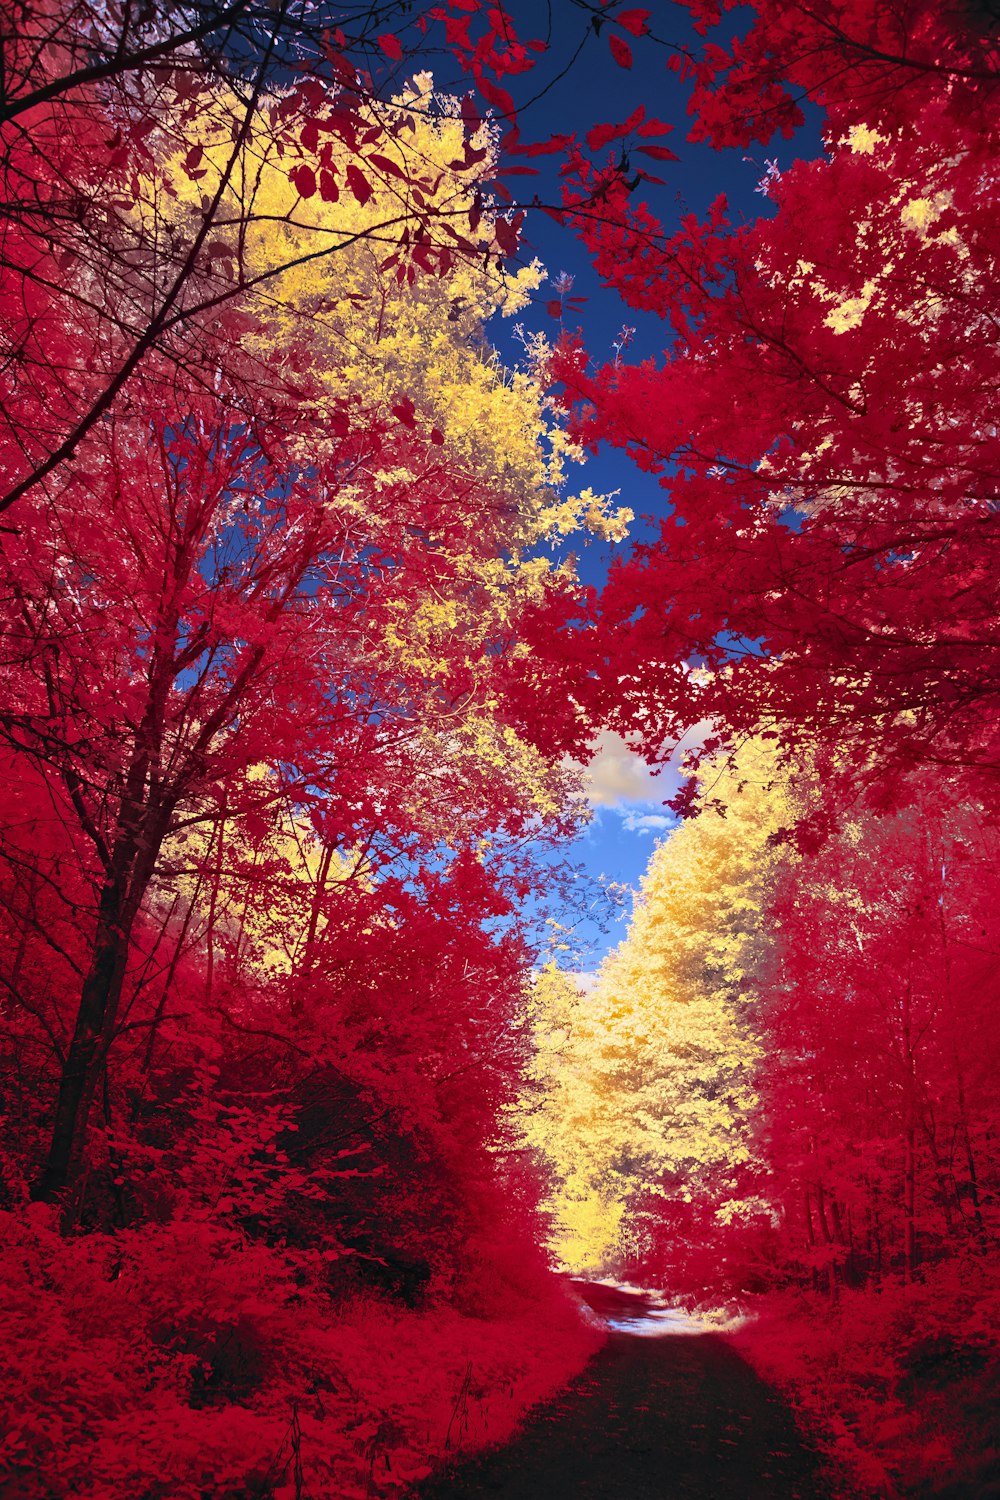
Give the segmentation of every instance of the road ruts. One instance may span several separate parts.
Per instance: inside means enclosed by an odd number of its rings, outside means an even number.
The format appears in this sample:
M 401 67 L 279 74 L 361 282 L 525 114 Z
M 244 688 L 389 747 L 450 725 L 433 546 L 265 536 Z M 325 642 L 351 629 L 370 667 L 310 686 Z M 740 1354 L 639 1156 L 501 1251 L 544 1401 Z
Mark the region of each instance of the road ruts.
M 589 1365 L 563 1392 L 533 1412 L 519 1436 L 503 1448 L 434 1476 L 415 1491 L 420 1500 L 623 1500 L 836 1500 L 837 1492 L 822 1477 L 815 1456 L 799 1437 L 790 1409 L 718 1335 L 642 1337 L 614 1331 Z

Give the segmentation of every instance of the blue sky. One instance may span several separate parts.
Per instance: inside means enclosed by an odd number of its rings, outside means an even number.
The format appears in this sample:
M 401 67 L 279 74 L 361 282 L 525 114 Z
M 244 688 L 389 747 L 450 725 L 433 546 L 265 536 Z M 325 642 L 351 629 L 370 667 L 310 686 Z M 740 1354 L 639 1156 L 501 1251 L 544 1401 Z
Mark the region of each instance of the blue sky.
M 648 189 L 648 200 L 669 232 L 687 212 L 703 213 L 719 193 L 725 193 L 733 222 L 749 221 L 774 210 L 758 188 L 772 160 L 784 171 L 797 156 L 813 157 L 821 150 L 817 113 L 794 142 L 777 141 L 765 149 L 716 151 L 687 143 L 686 90 L 667 66 L 668 44 L 695 41 L 683 7 L 668 0 L 646 0 L 656 41 L 632 41 L 634 67 L 626 72 L 611 59 L 605 28 L 595 35 L 586 16 L 568 0 L 553 0 L 549 7 L 534 0 L 519 0 L 511 6 L 522 36 L 544 36 L 551 16 L 551 49 L 534 73 L 513 81 L 516 102 L 541 94 L 518 116 L 523 138 L 541 140 L 552 134 L 574 131 L 581 137 L 595 123 L 624 121 L 641 100 L 648 114 L 675 126 L 664 141 L 681 159 L 676 163 L 655 163 L 651 168 L 667 185 Z M 661 804 L 677 789 L 678 777 L 670 768 L 656 778 L 619 738 L 604 732 L 588 774 L 593 819 L 570 852 L 590 876 L 636 888 L 658 838 L 666 837 L 673 822 Z M 624 323 L 636 329 L 627 358 L 661 356 L 667 338 L 663 322 L 628 310 L 615 292 L 602 288 L 579 244 L 543 213 L 528 216 L 524 246 L 526 258 L 539 257 L 553 278 L 564 272 L 573 277 L 573 294 L 588 298 L 577 318 L 587 349 L 597 363 L 613 358 L 613 345 Z M 620 502 L 637 514 L 630 533 L 634 541 L 652 533 L 670 498 L 655 479 L 636 470 L 622 452 L 601 452 L 572 476 L 574 490 L 588 485 L 599 492 L 620 491 Z M 624 936 L 629 914 L 628 904 L 606 934 L 593 923 L 577 926 L 577 936 L 588 940 L 579 963 L 589 970 Z M 604 579 L 613 548 L 596 542 L 578 558 L 584 581 L 597 585 Z M 556 294 L 550 285 L 542 288 L 534 307 L 520 321 L 554 338 L 559 329 L 543 305 Z M 556 202 L 558 189 L 545 172 L 552 158 L 540 158 L 541 177 L 507 179 L 511 186 Z M 508 329 L 497 324 L 491 332 L 507 362 L 515 363 L 521 352 Z M 556 77 L 581 42 L 579 55 L 563 80 Z

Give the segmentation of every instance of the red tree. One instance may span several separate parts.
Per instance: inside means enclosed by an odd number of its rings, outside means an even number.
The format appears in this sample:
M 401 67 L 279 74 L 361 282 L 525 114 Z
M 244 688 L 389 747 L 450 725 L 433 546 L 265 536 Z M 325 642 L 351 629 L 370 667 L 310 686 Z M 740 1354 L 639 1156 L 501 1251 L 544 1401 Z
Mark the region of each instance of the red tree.
M 860 769 L 875 757 L 885 775 L 922 761 L 995 770 L 999 763 L 994 663 L 997 448 L 989 411 L 996 388 L 996 231 L 987 210 L 996 180 L 995 56 L 986 33 L 951 29 L 936 7 L 905 7 L 913 33 L 906 50 L 922 88 L 900 86 L 897 64 L 884 56 L 883 28 L 900 25 L 903 8 L 849 7 L 860 30 L 837 40 L 834 16 L 808 22 L 795 7 L 762 7 L 751 41 L 736 44 L 737 69 L 711 50 L 694 99 L 707 131 L 729 139 L 769 93 L 778 67 L 831 105 L 827 160 L 798 164 L 768 187 L 778 212 L 745 229 L 730 228 L 723 205 L 666 238 L 645 208 L 631 209 L 624 184 L 611 185 L 603 223 L 579 211 L 575 219 L 601 270 L 630 303 L 670 320 L 674 339 L 662 362 L 589 368 L 582 347 L 564 346 L 553 364 L 587 442 L 610 441 L 662 480 L 672 505 L 659 539 L 614 568 L 602 603 L 619 645 L 606 671 L 608 713 L 621 727 L 638 724 L 657 753 L 693 724 L 709 719 L 723 740 L 766 729 L 792 744 L 834 741 Z M 849 96 L 833 79 L 836 59 L 849 63 L 886 85 Z M 717 97 L 705 91 L 720 70 L 727 80 Z M 778 43 L 803 20 L 796 48 Z

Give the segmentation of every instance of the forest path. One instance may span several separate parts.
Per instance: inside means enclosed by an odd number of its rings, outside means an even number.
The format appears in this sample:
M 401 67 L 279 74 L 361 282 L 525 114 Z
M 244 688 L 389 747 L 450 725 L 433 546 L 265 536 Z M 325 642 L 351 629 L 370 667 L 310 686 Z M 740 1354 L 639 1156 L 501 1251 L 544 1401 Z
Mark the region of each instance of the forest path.
M 476 1497 L 498 1497 L 502 1500 L 723 1500 L 831 1500 L 832 1492 L 821 1476 L 817 1461 L 798 1433 L 790 1409 L 718 1335 L 667 1333 L 654 1337 L 647 1321 L 641 1333 L 621 1331 L 624 1306 L 599 1308 L 614 1327 L 602 1349 L 563 1391 L 531 1413 L 522 1430 L 507 1446 L 440 1472 L 418 1489 L 419 1500 L 472 1500 Z

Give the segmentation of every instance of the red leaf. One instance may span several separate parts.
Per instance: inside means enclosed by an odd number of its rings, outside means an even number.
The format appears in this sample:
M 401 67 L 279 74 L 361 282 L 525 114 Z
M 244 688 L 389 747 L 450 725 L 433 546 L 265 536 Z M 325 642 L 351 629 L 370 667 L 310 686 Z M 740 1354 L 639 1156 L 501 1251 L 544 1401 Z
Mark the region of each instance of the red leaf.
M 623 27 L 632 35 L 638 38 L 647 33 L 649 29 L 648 21 L 652 11 L 641 9 L 630 9 L 619 13 L 613 18 L 615 22 Z
M 675 161 L 679 160 L 678 156 L 667 147 L 660 145 L 650 145 L 652 146 L 637 147 L 636 151 L 653 159 L 663 161 Z
M 524 217 L 522 212 L 512 222 L 499 217 L 495 220 L 494 231 L 498 245 L 502 254 L 507 257 L 514 255 L 518 249 L 519 239 L 519 233 Z
M 392 406 L 391 411 L 401 424 L 410 429 L 414 428 L 416 424 L 414 403 L 409 396 L 403 396 L 398 403 Z
M 402 59 L 403 51 L 401 44 L 395 35 L 387 33 L 381 35 L 376 39 L 383 53 L 390 58 L 397 61 Z
M 655 118 L 651 118 L 639 126 L 636 133 L 641 137 L 661 135 L 669 133 L 673 130 L 673 126 L 665 123 Z
M 346 176 L 348 185 L 353 195 L 361 205 L 366 204 L 372 196 L 372 187 L 356 165 L 352 163 L 346 168 Z
M 348 58 L 339 53 L 330 53 L 329 60 L 343 83 L 352 86 L 357 82 L 357 73 L 353 65 Z
M 301 163 L 289 172 L 289 179 L 296 190 L 303 199 L 309 198 L 315 194 L 317 185 L 315 173 L 313 169 Z
M 562 313 L 562 303 L 558 300 L 553 299 L 546 302 L 546 310 L 549 315 L 553 317 L 561 317 Z
M 324 168 L 320 174 L 319 182 L 321 198 L 328 202 L 336 202 L 339 198 L 339 187 L 332 172 Z
M 594 151 L 598 150 L 618 135 L 618 127 L 607 123 L 602 123 L 593 127 L 587 132 L 586 141 L 589 148 Z
M 484 159 L 487 154 L 485 148 L 477 150 L 471 148 L 468 141 L 465 142 L 465 158 L 458 158 L 447 163 L 449 170 L 456 171 L 464 171 Z
M 572 144 L 575 138 L 572 134 L 556 134 L 543 141 L 522 146 L 518 145 L 512 148 L 518 154 L 531 157 L 555 153 L 564 150 Z
M 442 431 L 436 427 L 432 428 L 430 436 L 431 442 L 437 445 L 443 445 L 445 440 Z
M 471 49 L 473 45 L 469 36 L 469 27 L 472 17 L 445 17 L 445 34 L 448 45 L 453 48 Z
M 597 150 L 611 141 L 625 136 L 638 126 L 643 119 L 645 112 L 644 106 L 640 104 L 624 122 L 617 124 L 600 124 L 593 127 L 588 132 L 586 138 L 590 150 Z
M 398 178 L 405 178 L 405 172 L 397 163 L 388 157 L 379 153 L 371 153 L 366 160 L 372 165 L 383 172 Z
M 516 112 L 512 96 L 505 90 L 496 86 L 484 77 L 478 80 L 479 89 L 485 98 L 502 114 L 513 119 Z
M 628 43 L 615 35 L 609 35 L 609 44 L 614 60 L 623 68 L 628 69 L 632 68 L 632 54 Z

